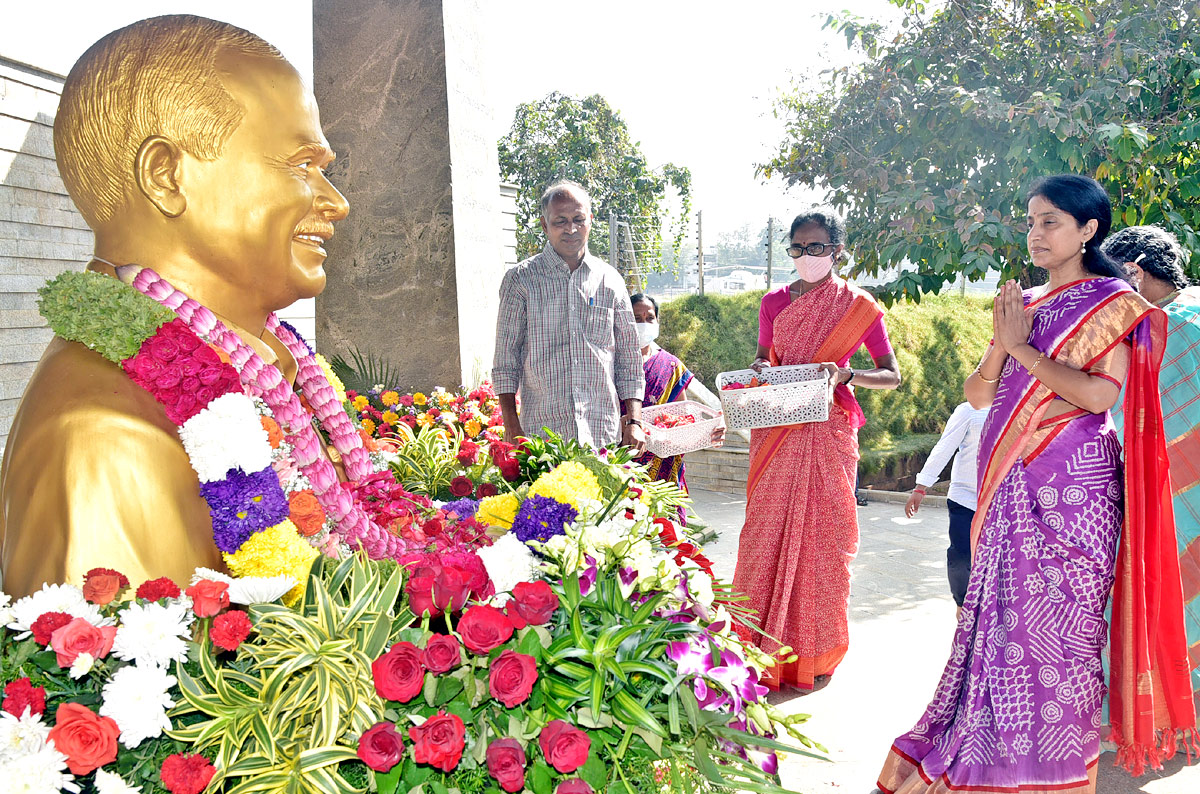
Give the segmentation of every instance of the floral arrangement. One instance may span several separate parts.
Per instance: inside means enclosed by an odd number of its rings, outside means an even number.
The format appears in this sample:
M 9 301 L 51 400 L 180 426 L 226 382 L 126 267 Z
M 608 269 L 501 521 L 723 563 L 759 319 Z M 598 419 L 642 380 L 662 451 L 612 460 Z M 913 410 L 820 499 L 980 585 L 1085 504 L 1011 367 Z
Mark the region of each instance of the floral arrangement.
M 688 425 L 695 424 L 697 420 L 695 416 L 690 414 L 674 415 L 662 414 L 654 418 L 651 424 L 656 428 L 667 429 Z
M 357 418 L 367 435 L 385 444 L 399 446 L 404 442 L 399 430 L 403 425 L 410 431 L 432 428 L 443 429 L 459 435 L 465 440 L 478 443 L 485 440 L 485 433 L 490 432 L 494 439 L 502 435 L 502 419 L 496 394 L 490 382 L 485 381 L 475 388 L 462 387 L 453 393 L 439 387 L 426 394 L 421 392 L 407 393 L 382 385 L 377 385 L 364 392 L 350 391 L 346 393 L 348 411 Z
M 117 268 L 122 281 L 95 274 L 68 274 L 46 285 L 40 306 L 56 333 L 100 352 L 153 395 L 177 426 L 211 513 L 215 541 L 233 575 L 200 569 L 186 590 L 164 578 L 131 586 L 122 573 L 97 567 L 81 585 L 51 585 L 12 604 L 0 593 L 1 774 L 31 792 L 194 794 L 202 792 L 531 792 L 778 790 L 776 751 L 804 752 L 776 740 L 782 731 L 811 748 L 796 726 L 766 703 L 759 674 L 772 660 L 742 644 L 731 627 L 747 618 L 692 538 L 670 520 L 686 508 L 686 496 L 672 483 L 652 482 L 626 449 L 595 450 L 552 436 L 515 445 L 499 438 L 491 389 L 405 401 L 380 390 L 380 407 L 419 408 L 436 423 L 397 421 L 386 438 L 321 358 L 289 327 L 272 316 L 267 325 L 300 363 L 295 390 L 208 310 L 145 269 Z M 323 446 L 343 461 L 349 481 L 341 483 Z

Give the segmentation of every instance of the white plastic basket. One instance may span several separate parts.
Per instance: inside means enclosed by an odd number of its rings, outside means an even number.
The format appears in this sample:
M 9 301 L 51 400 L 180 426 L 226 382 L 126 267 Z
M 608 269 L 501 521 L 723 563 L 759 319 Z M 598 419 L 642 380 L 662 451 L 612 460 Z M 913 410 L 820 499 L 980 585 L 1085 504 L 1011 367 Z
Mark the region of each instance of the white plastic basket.
M 718 373 L 717 387 L 725 414 L 727 427 L 738 429 L 748 429 L 824 421 L 828 419 L 833 386 L 832 380 L 819 364 L 765 367 L 760 374 L 749 369 Z M 734 383 L 749 384 L 755 378 L 766 385 L 741 389 L 726 390 L 725 386 Z
M 647 434 L 646 449 L 660 459 L 713 447 L 711 436 L 714 429 L 723 423 L 722 413 L 695 401 L 686 400 L 653 406 L 644 406 L 640 417 Z M 690 414 L 696 418 L 695 423 L 669 428 L 658 428 L 653 425 L 653 420 L 661 416 L 681 416 Z

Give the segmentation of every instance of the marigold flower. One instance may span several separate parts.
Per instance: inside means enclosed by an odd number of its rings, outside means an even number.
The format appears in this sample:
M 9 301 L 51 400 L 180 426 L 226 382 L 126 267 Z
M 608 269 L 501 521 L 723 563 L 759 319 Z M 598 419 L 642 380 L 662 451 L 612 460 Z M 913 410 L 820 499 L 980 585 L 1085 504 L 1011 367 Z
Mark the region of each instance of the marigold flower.
M 267 416 L 260 416 L 260 422 L 264 430 L 266 431 L 271 448 L 275 449 L 279 447 L 285 437 L 280 425 L 271 417 Z
M 382 393 L 380 400 L 383 405 L 388 406 L 396 406 L 399 402 L 399 395 L 396 391 L 390 390 Z

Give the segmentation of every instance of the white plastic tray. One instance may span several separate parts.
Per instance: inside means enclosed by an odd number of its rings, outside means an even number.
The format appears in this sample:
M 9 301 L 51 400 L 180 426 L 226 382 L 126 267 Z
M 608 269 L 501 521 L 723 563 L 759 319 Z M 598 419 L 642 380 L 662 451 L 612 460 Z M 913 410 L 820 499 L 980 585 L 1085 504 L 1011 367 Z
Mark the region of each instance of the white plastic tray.
M 644 406 L 641 415 L 642 422 L 647 434 L 646 449 L 659 458 L 664 458 L 688 453 L 715 446 L 711 440 L 713 430 L 724 423 L 721 413 L 698 402 L 685 400 L 654 406 Z M 695 415 L 697 422 L 672 428 L 653 427 L 653 420 L 660 416 L 680 416 L 689 414 Z
M 817 364 L 765 367 L 760 374 L 749 369 L 718 373 L 717 388 L 723 407 L 727 426 L 736 429 L 750 429 L 824 421 L 828 419 L 833 387 L 832 378 Z M 755 378 L 769 385 L 729 390 L 723 388 L 732 383 L 748 384 Z

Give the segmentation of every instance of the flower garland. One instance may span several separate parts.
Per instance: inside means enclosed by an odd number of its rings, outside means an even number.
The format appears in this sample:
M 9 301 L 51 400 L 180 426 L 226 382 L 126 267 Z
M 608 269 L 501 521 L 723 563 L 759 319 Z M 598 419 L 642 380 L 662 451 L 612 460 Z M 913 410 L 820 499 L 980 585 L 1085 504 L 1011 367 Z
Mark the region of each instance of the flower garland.
M 352 547 L 362 547 L 375 559 L 398 556 L 407 550 L 405 542 L 374 522 L 357 503 L 351 491 L 342 487 L 332 464 L 321 452 L 321 443 L 308 413 L 277 367 L 266 364 L 250 346 L 221 323 L 209 309 L 177 290 L 149 268 L 138 269 L 130 285 L 93 272 L 63 274 L 43 287 L 39 307 L 56 335 L 84 344 L 114 362 L 159 402 L 178 430 L 212 515 L 215 544 L 228 555 L 236 553 L 254 533 L 282 524 L 289 516 L 289 501 L 271 464 L 271 443 L 253 398 L 260 398 L 281 429 L 299 468 L 324 511 L 333 519 L 338 538 Z M 296 385 L 344 460 L 348 477 L 357 481 L 374 473 L 373 465 L 312 349 L 273 314 L 266 325 L 295 356 L 299 367 Z M 127 279 L 137 268 L 125 265 L 117 273 Z

